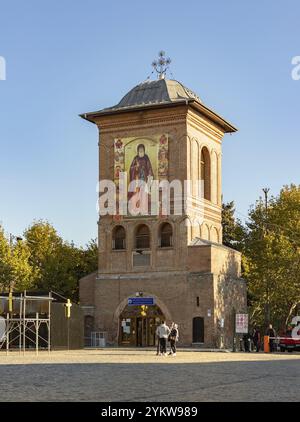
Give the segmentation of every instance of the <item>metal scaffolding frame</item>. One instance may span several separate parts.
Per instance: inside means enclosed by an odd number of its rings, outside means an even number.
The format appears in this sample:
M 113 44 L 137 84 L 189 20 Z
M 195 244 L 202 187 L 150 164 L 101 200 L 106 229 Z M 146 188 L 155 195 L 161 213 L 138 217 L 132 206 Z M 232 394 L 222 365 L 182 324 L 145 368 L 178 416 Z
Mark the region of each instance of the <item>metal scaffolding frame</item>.
M 35 350 L 37 355 L 42 341 L 43 345 L 43 348 L 48 350 L 49 353 L 51 349 L 51 304 L 53 300 L 51 291 L 47 296 L 31 296 L 26 294 L 26 290 L 18 296 L 0 296 L 0 298 L 8 301 L 19 302 L 18 313 L 14 312 L 8 312 L 5 319 L 3 316 L 5 323 L 5 330 L 0 339 L 0 350 L 5 348 L 8 355 L 10 350 L 16 350 L 23 351 L 25 354 L 27 344 L 30 350 Z M 48 302 L 48 312 L 46 318 L 40 318 L 40 314 L 36 312 L 34 317 L 27 313 L 27 301 L 33 301 Z M 46 335 L 41 335 L 40 330 L 43 325 L 46 329 Z

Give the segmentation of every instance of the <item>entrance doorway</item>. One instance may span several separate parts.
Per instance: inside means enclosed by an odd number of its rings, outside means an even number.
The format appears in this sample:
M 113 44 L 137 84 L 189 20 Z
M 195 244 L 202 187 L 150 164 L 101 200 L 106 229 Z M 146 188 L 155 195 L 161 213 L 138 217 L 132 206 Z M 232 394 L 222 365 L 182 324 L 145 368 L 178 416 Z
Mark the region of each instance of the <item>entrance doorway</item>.
M 156 304 L 152 306 L 149 306 L 143 309 L 139 306 L 127 306 L 121 314 L 119 322 L 119 345 L 126 346 L 134 346 L 141 347 L 154 346 L 157 344 L 156 331 L 157 326 L 160 325 L 161 321 L 165 319 L 160 309 Z
M 91 334 L 93 330 L 94 324 L 94 317 L 89 315 L 88 315 L 84 317 L 84 343 L 85 347 L 90 347 L 91 345 Z
M 204 318 L 202 317 L 194 317 L 193 320 L 193 343 L 204 343 Z

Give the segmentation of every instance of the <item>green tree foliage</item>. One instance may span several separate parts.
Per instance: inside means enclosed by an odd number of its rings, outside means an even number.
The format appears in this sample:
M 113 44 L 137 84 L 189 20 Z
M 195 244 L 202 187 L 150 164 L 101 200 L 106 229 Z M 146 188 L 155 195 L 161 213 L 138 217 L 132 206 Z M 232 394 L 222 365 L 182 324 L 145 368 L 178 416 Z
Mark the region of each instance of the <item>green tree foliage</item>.
M 283 188 L 277 197 L 271 197 L 267 209 L 261 200 L 257 202 L 255 206 L 250 209 L 243 249 L 248 265 L 245 276 L 248 282 L 248 288 L 250 307 L 253 321 L 263 326 L 270 321 L 278 327 L 283 329 L 290 319 L 300 302 L 300 186 L 291 185 Z
M 243 246 L 243 242 L 245 234 L 245 230 L 240 220 L 235 218 L 235 206 L 233 201 L 222 204 L 222 220 L 223 242 L 224 245 L 237 250 L 241 251 Z
M 10 282 L 11 278 L 11 254 L 9 242 L 4 233 L 4 229 L 0 226 L 0 285 L 2 289 L 6 289 Z
M 3 229 L 0 227 L 0 280 L 1 288 L 8 290 L 12 284 L 15 290 L 31 289 L 32 290 L 55 291 L 74 300 L 78 300 L 78 283 L 80 278 L 97 269 L 97 245 L 95 240 L 90 241 L 88 245 L 84 248 L 78 248 L 72 243 L 67 242 L 62 239 L 52 225 L 44 221 L 36 221 L 24 231 L 23 239 L 11 243 L 6 239 Z
M 31 289 L 33 287 L 32 283 L 39 271 L 39 270 L 31 265 L 30 260 L 30 250 L 26 242 L 22 240 L 17 240 L 11 247 L 11 269 L 10 273 L 11 277 L 12 287 L 21 290 Z
M 7 290 L 16 286 L 21 289 L 27 289 L 32 287 L 32 281 L 34 277 L 35 271 L 29 262 L 30 251 L 26 243 L 21 240 L 13 241 L 12 237 L 10 241 L 5 236 L 3 228 L 0 226 L 0 283 L 1 289 Z

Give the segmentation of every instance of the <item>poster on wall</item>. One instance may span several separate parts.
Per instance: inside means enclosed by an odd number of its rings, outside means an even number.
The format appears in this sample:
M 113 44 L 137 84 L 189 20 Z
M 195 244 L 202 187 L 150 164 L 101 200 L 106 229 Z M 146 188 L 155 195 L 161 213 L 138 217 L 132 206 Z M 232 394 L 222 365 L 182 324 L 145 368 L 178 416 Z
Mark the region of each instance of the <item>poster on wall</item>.
M 248 332 L 248 314 L 236 314 L 236 322 L 235 320 L 236 333 L 245 334 L 249 333 Z

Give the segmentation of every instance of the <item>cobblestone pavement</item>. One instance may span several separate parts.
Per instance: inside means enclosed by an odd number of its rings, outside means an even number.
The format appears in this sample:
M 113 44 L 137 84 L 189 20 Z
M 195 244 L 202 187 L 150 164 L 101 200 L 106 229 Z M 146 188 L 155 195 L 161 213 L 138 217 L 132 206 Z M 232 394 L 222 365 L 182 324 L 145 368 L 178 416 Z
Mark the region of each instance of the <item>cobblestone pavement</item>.
M 274 354 L 202 352 L 180 351 L 176 357 L 156 357 L 154 351 L 113 349 L 62 352 L 40 353 L 38 357 L 29 351 L 24 355 L 13 352 L 6 356 L 5 352 L 0 352 L 0 401 L 156 401 L 300 401 L 300 354 Z

